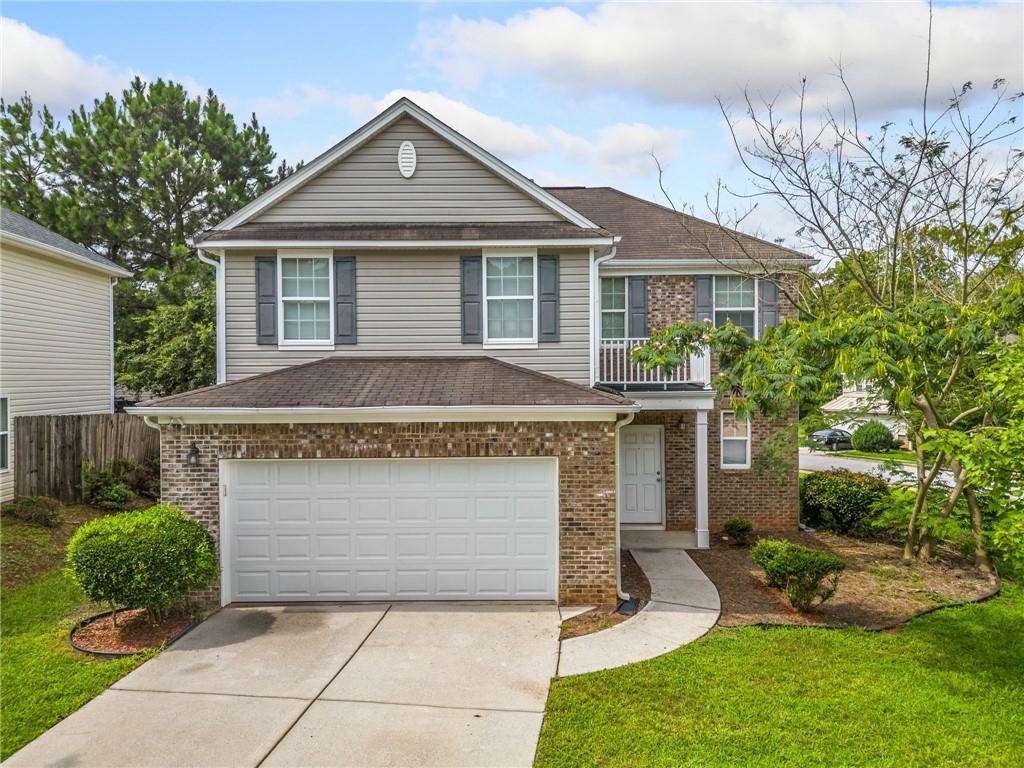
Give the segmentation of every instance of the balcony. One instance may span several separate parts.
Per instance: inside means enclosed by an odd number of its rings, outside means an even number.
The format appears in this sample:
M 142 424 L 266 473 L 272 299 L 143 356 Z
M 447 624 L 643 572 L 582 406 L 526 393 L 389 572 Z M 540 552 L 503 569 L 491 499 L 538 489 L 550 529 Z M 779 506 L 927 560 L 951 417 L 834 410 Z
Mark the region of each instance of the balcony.
M 631 361 L 631 351 L 646 342 L 647 338 L 602 339 L 598 354 L 598 380 L 601 384 L 621 390 L 642 391 L 680 390 L 706 387 L 710 381 L 710 357 L 706 354 L 693 354 L 684 366 L 669 370 L 659 367 L 647 371 L 644 366 Z

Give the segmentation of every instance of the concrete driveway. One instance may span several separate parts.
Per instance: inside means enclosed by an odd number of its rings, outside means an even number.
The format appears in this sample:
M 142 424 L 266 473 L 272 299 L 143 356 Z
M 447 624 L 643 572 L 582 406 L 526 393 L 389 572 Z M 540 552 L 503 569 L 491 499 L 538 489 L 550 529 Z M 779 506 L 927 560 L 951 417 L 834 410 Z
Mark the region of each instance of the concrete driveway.
M 559 614 L 557 607 L 431 604 L 371 605 L 226 608 L 221 610 L 168 650 L 142 666 L 10 758 L 6 766 L 250 766 L 531 766 L 550 681 L 557 665 Z

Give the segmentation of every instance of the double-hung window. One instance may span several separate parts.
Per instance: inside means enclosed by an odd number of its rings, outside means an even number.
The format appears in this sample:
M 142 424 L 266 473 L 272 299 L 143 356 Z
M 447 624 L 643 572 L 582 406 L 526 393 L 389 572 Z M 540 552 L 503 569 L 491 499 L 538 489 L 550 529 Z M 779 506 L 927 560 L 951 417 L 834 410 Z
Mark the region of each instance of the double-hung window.
M 603 277 L 601 281 L 601 339 L 622 339 L 627 337 L 627 330 L 626 277 Z
M 4 471 L 10 469 L 10 454 L 9 399 L 6 397 L 0 397 L 0 471 Z
M 750 467 L 750 421 L 738 418 L 733 411 L 721 411 L 721 467 L 728 469 L 745 469 Z
M 501 255 L 503 256 L 484 256 L 485 272 L 484 286 L 485 310 L 485 343 L 498 344 L 533 344 L 537 343 L 536 318 L 536 256 L 531 256 Z
M 299 345 L 328 346 L 333 343 L 333 314 L 331 310 L 332 260 L 329 255 L 317 256 L 292 256 L 282 255 L 279 260 L 280 290 L 280 305 L 279 309 L 280 325 L 279 339 L 282 345 Z
M 724 326 L 728 321 L 745 330 L 751 337 L 755 336 L 756 319 L 755 279 L 739 275 L 716 275 L 714 279 L 714 323 L 716 327 Z

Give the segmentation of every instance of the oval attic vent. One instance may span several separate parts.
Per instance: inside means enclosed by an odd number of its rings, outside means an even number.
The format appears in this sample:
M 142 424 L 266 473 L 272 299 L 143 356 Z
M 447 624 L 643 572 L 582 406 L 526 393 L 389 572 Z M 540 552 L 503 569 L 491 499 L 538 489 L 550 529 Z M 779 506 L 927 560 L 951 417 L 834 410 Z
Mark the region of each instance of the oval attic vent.
M 407 179 L 412 177 L 416 169 L 417 161 L 416 149 L 413 143 L 409 140 L 401 142 L 398 152 L 398 165 L 401 175 Z

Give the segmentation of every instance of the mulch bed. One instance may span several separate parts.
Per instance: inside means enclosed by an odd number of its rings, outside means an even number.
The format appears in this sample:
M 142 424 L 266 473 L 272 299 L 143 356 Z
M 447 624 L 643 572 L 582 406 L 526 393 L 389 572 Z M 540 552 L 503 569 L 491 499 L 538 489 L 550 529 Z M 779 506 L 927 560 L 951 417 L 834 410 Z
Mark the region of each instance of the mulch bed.
M 616 612 L 616 606 L 611 607 L 600 607 L 562 622 L 560 640 L 584 635 L 609 628 L 626 620 L 631 617 Z M 621 550 L 622 589 L 633 598 L 639 599 L 638 611 L 650 600 L 650 585 L 648 579 L 628 550 Z
M 804 615 L 793 609 L 780 591 L 764 586 L 760 568 L 751 560 L 750 549 L 714 539 L 709 550 L 692 550 L 687 552 L 715 584 L 721 596 L 722 612 L 719 625 L 738 626 L 768 624 L 795 624 L 813 626 L 855 625 L 870 629 L 886 628 L 941 605 L 973 601 L 988 595 L 995 587 L 995 582 L 949 552 L 930 562 L 902 563 L 902 547 L 886 542 L 860 540 L 824 532 L 795 532 L 778 536 L 809 547 L 832 552 L 845 560 L 847 567 L 840 578 L 837 591 L 829 601 Z
M 104 653 L 136 653 L 160 647 L 180 634 L 196 620 L 193 615 L 186 613 L 178 613 L 172 614 L 158 624 L 150 624 L 145 609 L 120 610 L 117 614 L 117 626 L 113 624 L 111 616 L 107 615 L 76 629 L 73 634 L 74 643 L 83 649 Z

